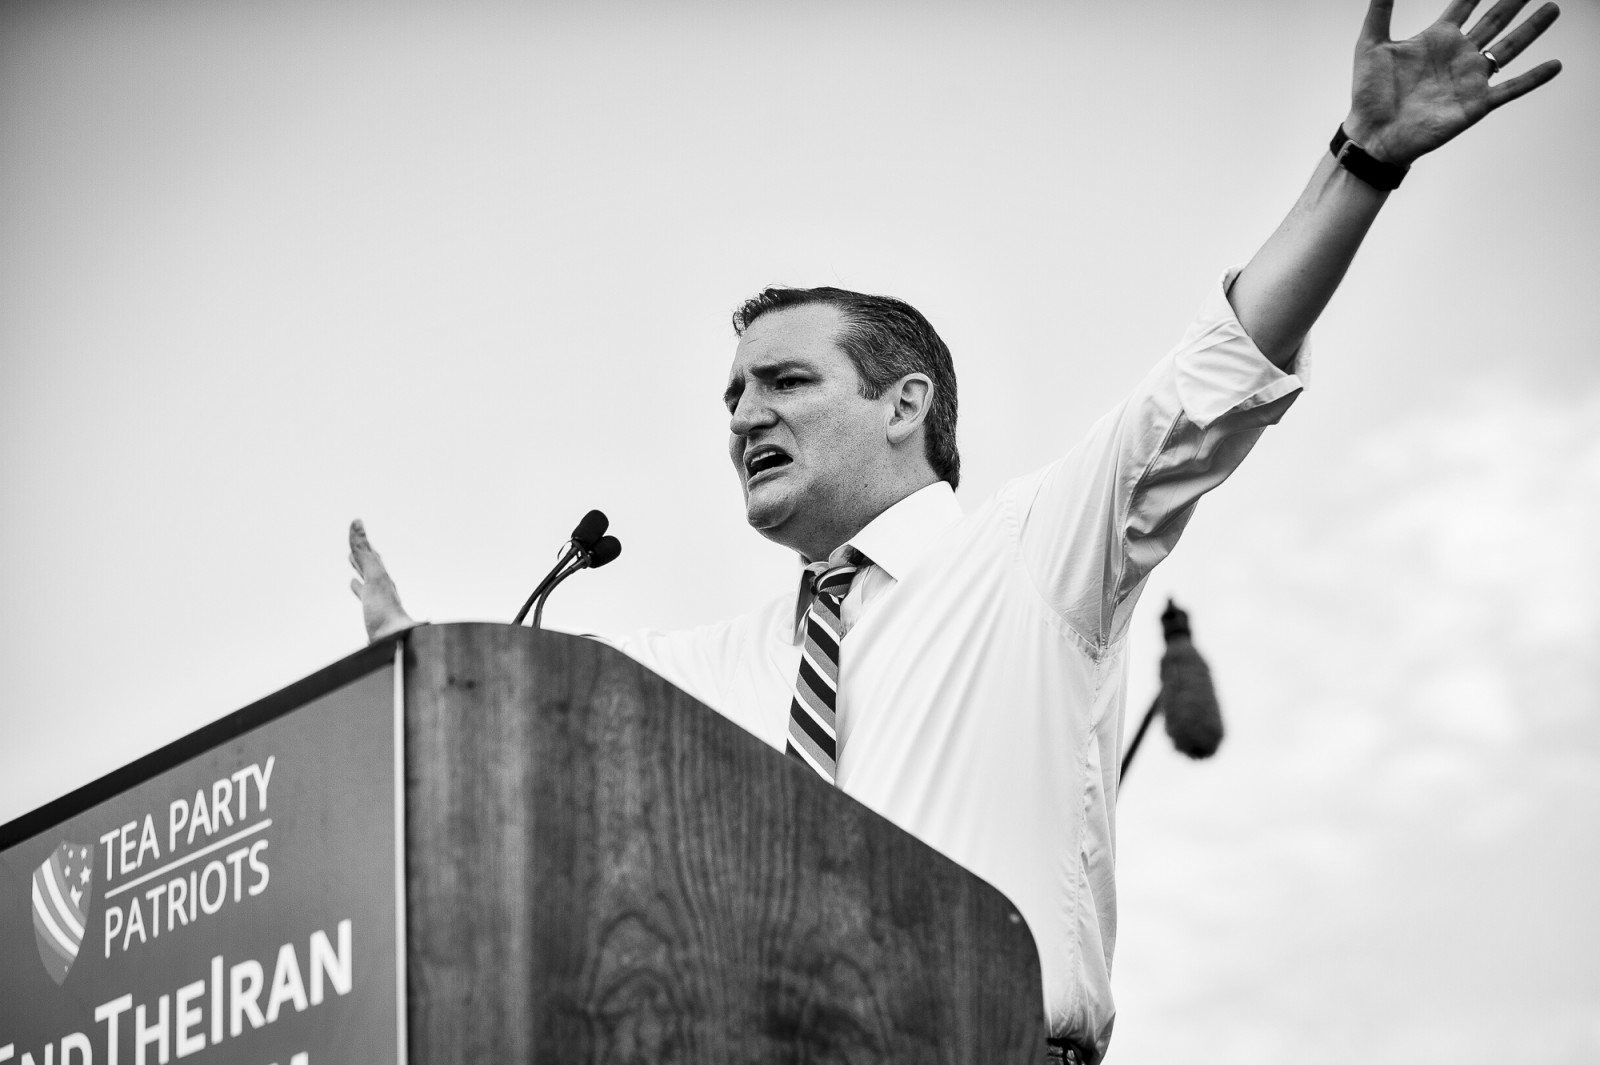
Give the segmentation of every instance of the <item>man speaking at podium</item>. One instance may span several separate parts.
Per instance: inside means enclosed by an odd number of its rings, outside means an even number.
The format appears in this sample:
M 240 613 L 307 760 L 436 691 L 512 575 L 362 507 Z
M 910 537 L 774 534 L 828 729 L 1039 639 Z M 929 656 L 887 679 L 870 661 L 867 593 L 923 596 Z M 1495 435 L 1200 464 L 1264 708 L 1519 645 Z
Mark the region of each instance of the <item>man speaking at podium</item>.
M 1352 106 L 1297 204 L 1249 263 L 1224 275 L 1175 349 L 1073 449 L 965 512 L 957 502 L 956 381 L 949 352 L 922 314 L 898 300 L 828 288 L 763 290 L 733 314 L 738 341 L 725 392 L 731 455 L 752 527 L 801 556 L 801 588 L 736 619 L 688 631 L 615 636 L 617 647 L 1001 889 L 1024 915 L 1039 947 L 1048 1027 L 1069 1060 L 1099 1061 L 1108 1043 L 1114 1014 L 1109 979 L 1115 933 L 1114 816 L 1129 620 L 1148 574 L 1173 548 L 1200 496 L 1226 479 L 1266 428 L 1284 414 L 1304 386 L 1307 332 L 1328 302 L 1380 208 L 1414 161 L 1559 72 L 1554 60 L 1502 81 L 1495 77 L 1556 19 L 1550 3 L 1518 22 L 1525 0 L 1503 0 L 1468 27 L 1475 0 L 1454 0 L 1437 21 L 1411 40 L 1389 40 L 1390 2 L 1372 0 L 1356 48 Z M 350 532 L 356 589 L 373 639 L 413 624 L 358 521 Z

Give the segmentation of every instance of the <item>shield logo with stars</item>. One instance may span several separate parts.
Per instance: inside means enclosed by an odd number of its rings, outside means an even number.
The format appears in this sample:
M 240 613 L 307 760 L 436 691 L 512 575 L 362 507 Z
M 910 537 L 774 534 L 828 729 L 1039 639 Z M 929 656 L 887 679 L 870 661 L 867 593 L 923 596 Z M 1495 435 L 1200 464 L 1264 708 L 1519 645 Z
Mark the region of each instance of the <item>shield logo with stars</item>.
M 79 951 L 85 933 L 85 916 L 88 911 L 92 884 L 93 851 L 90 847 L 64 841 L 50 857 L 35 870 L 32 877 L 32 906 L 37 945 L 45 968 L 57 985 L 62 984 Z

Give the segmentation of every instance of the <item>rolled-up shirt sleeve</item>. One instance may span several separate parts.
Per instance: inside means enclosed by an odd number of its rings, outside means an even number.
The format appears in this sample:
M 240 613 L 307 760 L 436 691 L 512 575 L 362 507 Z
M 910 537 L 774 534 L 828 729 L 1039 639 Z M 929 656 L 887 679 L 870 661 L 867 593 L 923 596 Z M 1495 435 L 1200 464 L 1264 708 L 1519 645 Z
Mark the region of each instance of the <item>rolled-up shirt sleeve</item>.
M 1002 488 L 1002 501 L 1014 514 L 1018 551 L 1036 589 L 1089 652 L 1097 654 L 1123 635 L 1140 587 L 1153 568 L 1172 551 L 1200 496 L 1223 482 L 1241 462 L 1265 427 L 1278 421 L 1305 385 L 1308 350 L 1304 342 L 1285 371 L 1268 361 L 1245 332 L 1226 297 L 1237 267 L 1207 294 L 1200 313 L 1177 346 L 1157 364 L 1124 402 L 1099 420 L 1079 445 L 1059 460 Z

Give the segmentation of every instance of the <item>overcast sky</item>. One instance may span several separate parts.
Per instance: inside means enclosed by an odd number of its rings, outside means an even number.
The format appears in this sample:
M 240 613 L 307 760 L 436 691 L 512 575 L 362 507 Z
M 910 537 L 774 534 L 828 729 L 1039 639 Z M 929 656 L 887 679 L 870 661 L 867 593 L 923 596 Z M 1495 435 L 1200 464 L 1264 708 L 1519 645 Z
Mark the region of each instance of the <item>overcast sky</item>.
M 900 295 L 927 313 L 957 355 L 967 502 L 1064 451 L 1168 349 L 1223 268 L 1248 258 L 1293 201 L 1344 112 L 1361 0 L 933 4 L 53 3 L 0 8 L 0 823 L 353 652 L 364 641 L 342 545 L 349 518 L 363 516 L 415 614 L 435 620 L 508 619 L 585 509 L 605 508 L 626 548 L 618 564 L 564 585 L 547 614 L 556 627 L 678 626 L 737 613 L 791 577 L 791 558 L 744 527 L 719 398 L 733 345 L 727 312 L 766 283 L 833 284 Z M 1519 68 L 1560 56 L 1564 75 L 1413 168 L 1314 336 L 1312 386 L 1230 483 L 1203 504 L 1176 556 L 1151 580 L 1137 623 L 1130 714 L 1153 695 L 1165 598 L 1184 604 L 1216 675 L 1229 735 L 1215 760 L 1188 764 L 1157 736 L 1130 774 L 1120 811 L 1117 1062 L 1592 1062 L 1600 1057 L 1600 564 L 1600 359 L 1595 352 L 1600 281 L 1600 3 L 1577 0 Z M 1433 3 L 1400 0 L 1397 35 L 1436 16 Z M 727 569 L 725 584 L 684 576 L 709 557 Z

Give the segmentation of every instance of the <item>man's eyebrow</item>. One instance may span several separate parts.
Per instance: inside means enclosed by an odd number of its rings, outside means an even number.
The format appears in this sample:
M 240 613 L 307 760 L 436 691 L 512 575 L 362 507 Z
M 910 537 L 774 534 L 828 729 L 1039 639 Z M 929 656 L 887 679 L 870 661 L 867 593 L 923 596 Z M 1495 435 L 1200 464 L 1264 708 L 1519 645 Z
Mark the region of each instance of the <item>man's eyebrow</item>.
M 801 358 L 783 358 L 748 368 L 746 374 L 763 381 L 770 381 L 791 371 L 811 372 L 812 364 Z M 745 389 L 744 377 L 734 377 L 729 383 L 723 394 L 724 405 L 728 405 L 736 401 Z

